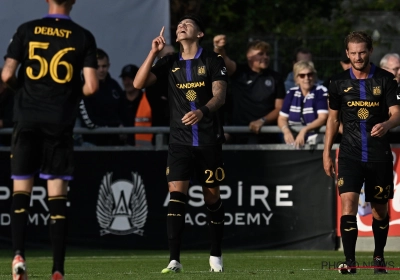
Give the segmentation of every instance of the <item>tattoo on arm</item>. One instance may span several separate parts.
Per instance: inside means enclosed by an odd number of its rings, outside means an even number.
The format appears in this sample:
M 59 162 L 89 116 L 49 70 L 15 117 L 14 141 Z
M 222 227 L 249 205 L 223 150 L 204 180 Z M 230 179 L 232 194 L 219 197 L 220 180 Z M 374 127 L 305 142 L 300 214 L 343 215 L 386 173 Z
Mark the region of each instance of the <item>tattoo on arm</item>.
M 218 81 L 214 81 L 212 84 L 212 88 L 213 96 L 206 105 L 210 110 L 212 112 L 214 112 L 218 110 L 225 102 L 227 84 L 225 81 L 219 80 Z

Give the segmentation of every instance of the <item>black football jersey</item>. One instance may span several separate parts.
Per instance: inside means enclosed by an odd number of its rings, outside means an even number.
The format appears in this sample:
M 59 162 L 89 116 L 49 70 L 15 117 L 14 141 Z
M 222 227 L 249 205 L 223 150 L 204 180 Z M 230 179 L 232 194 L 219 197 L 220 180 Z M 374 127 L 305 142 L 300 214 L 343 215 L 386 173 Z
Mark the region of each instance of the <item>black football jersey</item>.
M 400 98 L 397 94 L 397 83 L 392 74 L 372 64 L 368 79 L 357 79 L 354 75 L 351 68 L 332 78 L 329 88 L 329 105 L 331 109 L 341 111 L 341 120 L 343 123 L 343 133 L 340 146 L 339 157 L 344 158 L 349 158 L 366 162 L 392 161 L 392 155 L 387 133 L 382 137 L 371 137 L 371 131 L 374 125 L 386 121 L 389 117 L 389 113 L 388 108 L 395 105 L 400 105 Z
M 183 116 L 190 111 L 195 110 L 205 105 L 213 97 L 212 88 L 212 82 L 219 80 L 227 81 L 227 74 L 225 64 L 223 58 L 213 52 L 208 52 L 200 47 L 194 59 L 184 60 L 179 53 L 167 56 L 161 59 L 153 66 L 151 71 L 160 79 L 164 76 L 168 76 L 168 96 L 170 112 L 170 143 L 195 146 L 204 146 L 222 143 L 225 139 L 221 120 L 218 112 L 210 112 L 209 116 L 204 116 L 201 121 L 192 126 L 187 126 L 182 123 Z
M 82 96 L 82 67 L 97 68 L 96 43 L 92 34 L 88 31 L 72 21 L 69 17 L 60 15 L 49 15 L 44 18 L 22 24 L 17 30 L 10 43 L 5 57 L 17 60 L 20 64 L 17 77 L 18 81 L 18 88 L 15 96 L 14 109 L 14 121 L 24 121 L 63 124 L 73 124 L 76 117 L 78 104 Z

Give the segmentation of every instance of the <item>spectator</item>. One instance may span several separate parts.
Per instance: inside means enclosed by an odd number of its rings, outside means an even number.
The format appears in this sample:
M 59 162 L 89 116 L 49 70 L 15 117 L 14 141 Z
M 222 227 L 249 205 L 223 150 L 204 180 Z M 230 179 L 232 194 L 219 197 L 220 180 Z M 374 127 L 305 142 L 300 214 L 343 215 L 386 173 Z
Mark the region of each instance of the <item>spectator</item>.
M 304 47 L 300 47 L 295 50 L 295 51 L 293 59 L 293 66 L 296 62 L 301 61 L 312 61 L 312 54 L 309 49 L 308 49 Z M 293 71 L 289 73 L 284 83 L 286 92 L 290 90 L 290 88 L 295 87 L 296 87 L 295 78 Z
M 5 83 L 0 79 L 0 129 L 3 128 L 12 128 L 13 126 L 13 113 L 14 95 L 11 89 L 7 87 Z M 10 146 L 11 144 L 11 135 L 0 135 L 0 146 Z M 0 73 L 2 72 L 2 68 L 0 68 Z
M 95 95 L 84 98 L 80 105 L 80 111 L 83 125 L 89 128 L 104 127 L 117 127 L 122 126 L 121 110 L 120 106 L 121 104 L 120 100 L 123 95 L 123 92 L 118 82 L 113 79 L 108 72 L 110 65 L 109 57 L 105 51 L 101 49 L 97 49 L 97 57 L 98 65 L 97 74 L 99 81 L 99 90 Z M 120 136 L 115 134 L 107 134 L 103 135 L 95 134 L 86 134 L 83 138 L 85 142 L 88 142 L 100 146 L 117 145 L 121 144 Z
M 380 61 L 380 67 L 388 71 L 394 75 L 398 84 L 400 83 L 400 56 L 396 53 L 389 53 L 385 55 L 384 55 Z
M 248 125 L 253 134 L 238 136 L 235 142 L 242 144 L 255 144 L 279 142 L 278 138 L 275 134 L 259 135 L 259 131 L 263 125 L 276 125 L 278 116 L 282 106 L 285 95 L 284 83 L 280 74 L 269 68 L 270 56 L 270 45 L 264 41 L 256 40 L 249 43 L 246 52 L 247 60 L 247 64 L 238 64 L 227 56 L 225 49 L 226 39 L 226 35 L 216 35 L 213 40 L 214 46 L 214 51 L 220 54 L 224 59 L 227 68 L 228 74 L 231 78 L 233 105 L 232 116 L 232 124 L 239 126 Z
M 146 88 L 146 95 L 151 107 L 152 111 L 152 126 L 158 127 L 163 126 L 169 126 L 169 121 L 170 115 L 169 115 L 168 92 L 168 86 L 167 81 L 164 77 L 160 77 L 160 79 L 154 84 Z M 166 56 L 174 54 L 175 51 L 173 45 L 166 45 L 159 53 L 157 57 L 158 60 Z M 152 144 L 155 144 L 155 140 L 153 136 Z M 168 139 L 166 138 L 164 143 L 168 143 Z
M 122 68 L 120 76 L 125 90 L 124 93 L 125 93 L 121 99 L 121 112 L 123 126 L 128 127 L 140 126 L 149 127 L 152 125 L 152 120 L 151 109 L 145 92 L 139 89 L 134 88 L 133 81 L 138 70 L 137 65 L 129 64 Z M 140 146 L 147 145 L 151 145 L 151 141 L 153 136 L 152 134 L 128 134 L 125 138 L 124 144 Z
M 281 129 L 284 135 L 284 140 L 286 144 L 292 145 L 297 149 L 303 146 L 312 139 L 314 143 L 323 141 L 314 140 L 318 136 L 317 132 L 319 128 L 325 124 L 328 116 L 327 89 L 323 86 L 319 86 L 315 85 L 316 77 L 316 72 L 314 65 L 311 61 L 300 61 L 294 64 L 293 71 L 297 86 L 290 89 L 285 98 L 284 103 L 280 112 L 278 120 L 278 125 Z M 290 128 L 297 125 L 302 127 L 298 133 Z
M 344 71 L 350 68 L 351 67 L 351 63 L 349 58 L 347 56 L 346 52 L 344 51 L 340 60 L 340 64 L 342 68 Z M 327 89 L 329 86 L 329 84 L 332 77 L 329 77 L 329 79 L 325 80 L 322 85 L 326 87 Z

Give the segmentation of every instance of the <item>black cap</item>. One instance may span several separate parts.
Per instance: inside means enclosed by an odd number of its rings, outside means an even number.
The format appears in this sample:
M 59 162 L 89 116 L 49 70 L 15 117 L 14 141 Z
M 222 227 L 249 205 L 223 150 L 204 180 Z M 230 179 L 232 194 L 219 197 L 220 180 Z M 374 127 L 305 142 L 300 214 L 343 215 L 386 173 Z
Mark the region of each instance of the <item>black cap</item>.
M 193 20 L 202 32 L 205 33 L 205 30 L 203 22 L 200 16 L 193 14 L 188 14 L 184 16 L 178 21 L 180 22 L 184 20 L 185 19 L 189 19 Z
M 138 71 L 139 68 L 136 65 L 130 64 L 127 65 L 122 68 L 122 69 L 121 73 L 119 77 L 128 77 L 134 79 Z

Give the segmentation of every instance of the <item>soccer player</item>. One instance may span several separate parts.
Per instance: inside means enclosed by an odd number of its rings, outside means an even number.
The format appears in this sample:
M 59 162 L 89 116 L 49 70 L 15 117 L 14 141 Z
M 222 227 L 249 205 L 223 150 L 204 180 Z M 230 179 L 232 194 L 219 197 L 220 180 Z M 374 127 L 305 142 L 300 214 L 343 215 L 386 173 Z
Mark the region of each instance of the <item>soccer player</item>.
M 63 279 L 67 227 L 66 210 L 68 181 L 73 179 L 73 141 L 72 134 L 78 106 L 83 94 L 88 95 L 95 93 L 98 88 L 96 49 L 96 43 L 92 34 L 72 21 L 69 15 L 75 0 L 47 0 L 49 6 L 48 13 L 44 18 L 24 23 L 17 30 L 8 48 L 5 62 L 1 77 L 4 82 L 16 92 L 14 106 L 14 131 L 12 136 L 11 157 L 11 169 L 13 181 L 13 196 L 11 214 L 11 224 L 14 259 L 12 263 L 13 279 L 27 279 L 27 272 L 25 262 L 25 240 L 31 194 L 33 186 L 35 173 L 40 171 L 40 177 L 47 180 L 50 235 L 53 251 L 52 279 Z M 83 70 L 84 83 L 80 75 Z M 16 71 L 19 65 L 19 72 L 16 78 Z
M 325 146 L 323 154 L 323 163 L 326 174 L 332 177 L 335 173 L 334 167 L 330 154 L 332 145 L 340 124 L 339 113 L 342 113 L 343 132 L 339 154 L 337 179 L 342 208 L 340 228 L 346 261 L 340 265 L 339 273 L 356 273 L 355 263 L 355 250 L 358 231 L 356 218 L 360 191 L 364 182 L 365 186 L 366 201 L 371 202 L 373 218 L 372 226 L 374 237 L 375 247 L 373 258 L 376 273 L 386 273 L 384 258 L 384 248 L 386 244 L 389 227 L 388 204 L 388 199 L 393 198 L 393 169 L 391 148 L 388 141 L 388 131 L 400 124 L 400 103 L 397 88 L 397 83 L 392 74 L 370 63 L 370 57 L 373 50 L 371 37 L 362 31 L 355 31 L 346 36 L 345 41 L 346 52 L 351 62 L 351 68 L 332 78 L 329 88 L 329 114 L 326 127 L 325 140 Z
M 219 272 L 223 271 L 221 247 L 224 223 L 224 209 L 220 196 L 219 185 L 225 180 L 225 174 L 222 157 L 222 143 L 224 139 L 224 133 L 218 111 L 225 101 L 227 82 L 227 73 L 223 59 L 216 54 L 205 50 L 198 44 L 204 35 L 204 27 L 200 18 L 195 15 L 186 15 L 179 22 L 176 32 L 177 40 L 180 44 L 180 51 L 172 55 L 164 56 L 152 67 L 155 58 L 165 45 L 165 40 L 163 36 L 164 26 L 161 30 L 160 35 L 152 41 L 152 47 L 146 59 L 139 69 L 134 81 L 134 88 L 144 88 L 165 76 L 168 78 L 168 98 L 170 106 L 170 138 L 166 173 L 170 195 L 167 219 L 167 229 L 170 254 L 170 263 L 161 273 L 173 273 L 182 271 L 180 260 L 181 239 L 185 223 L 185 207 L 190 180 L 194 174 L 203 188 L 204 199 L 208 212 L 208 221 L 211 239 L 211 249 L 209 262 L 211 267 L 210 271 Z

